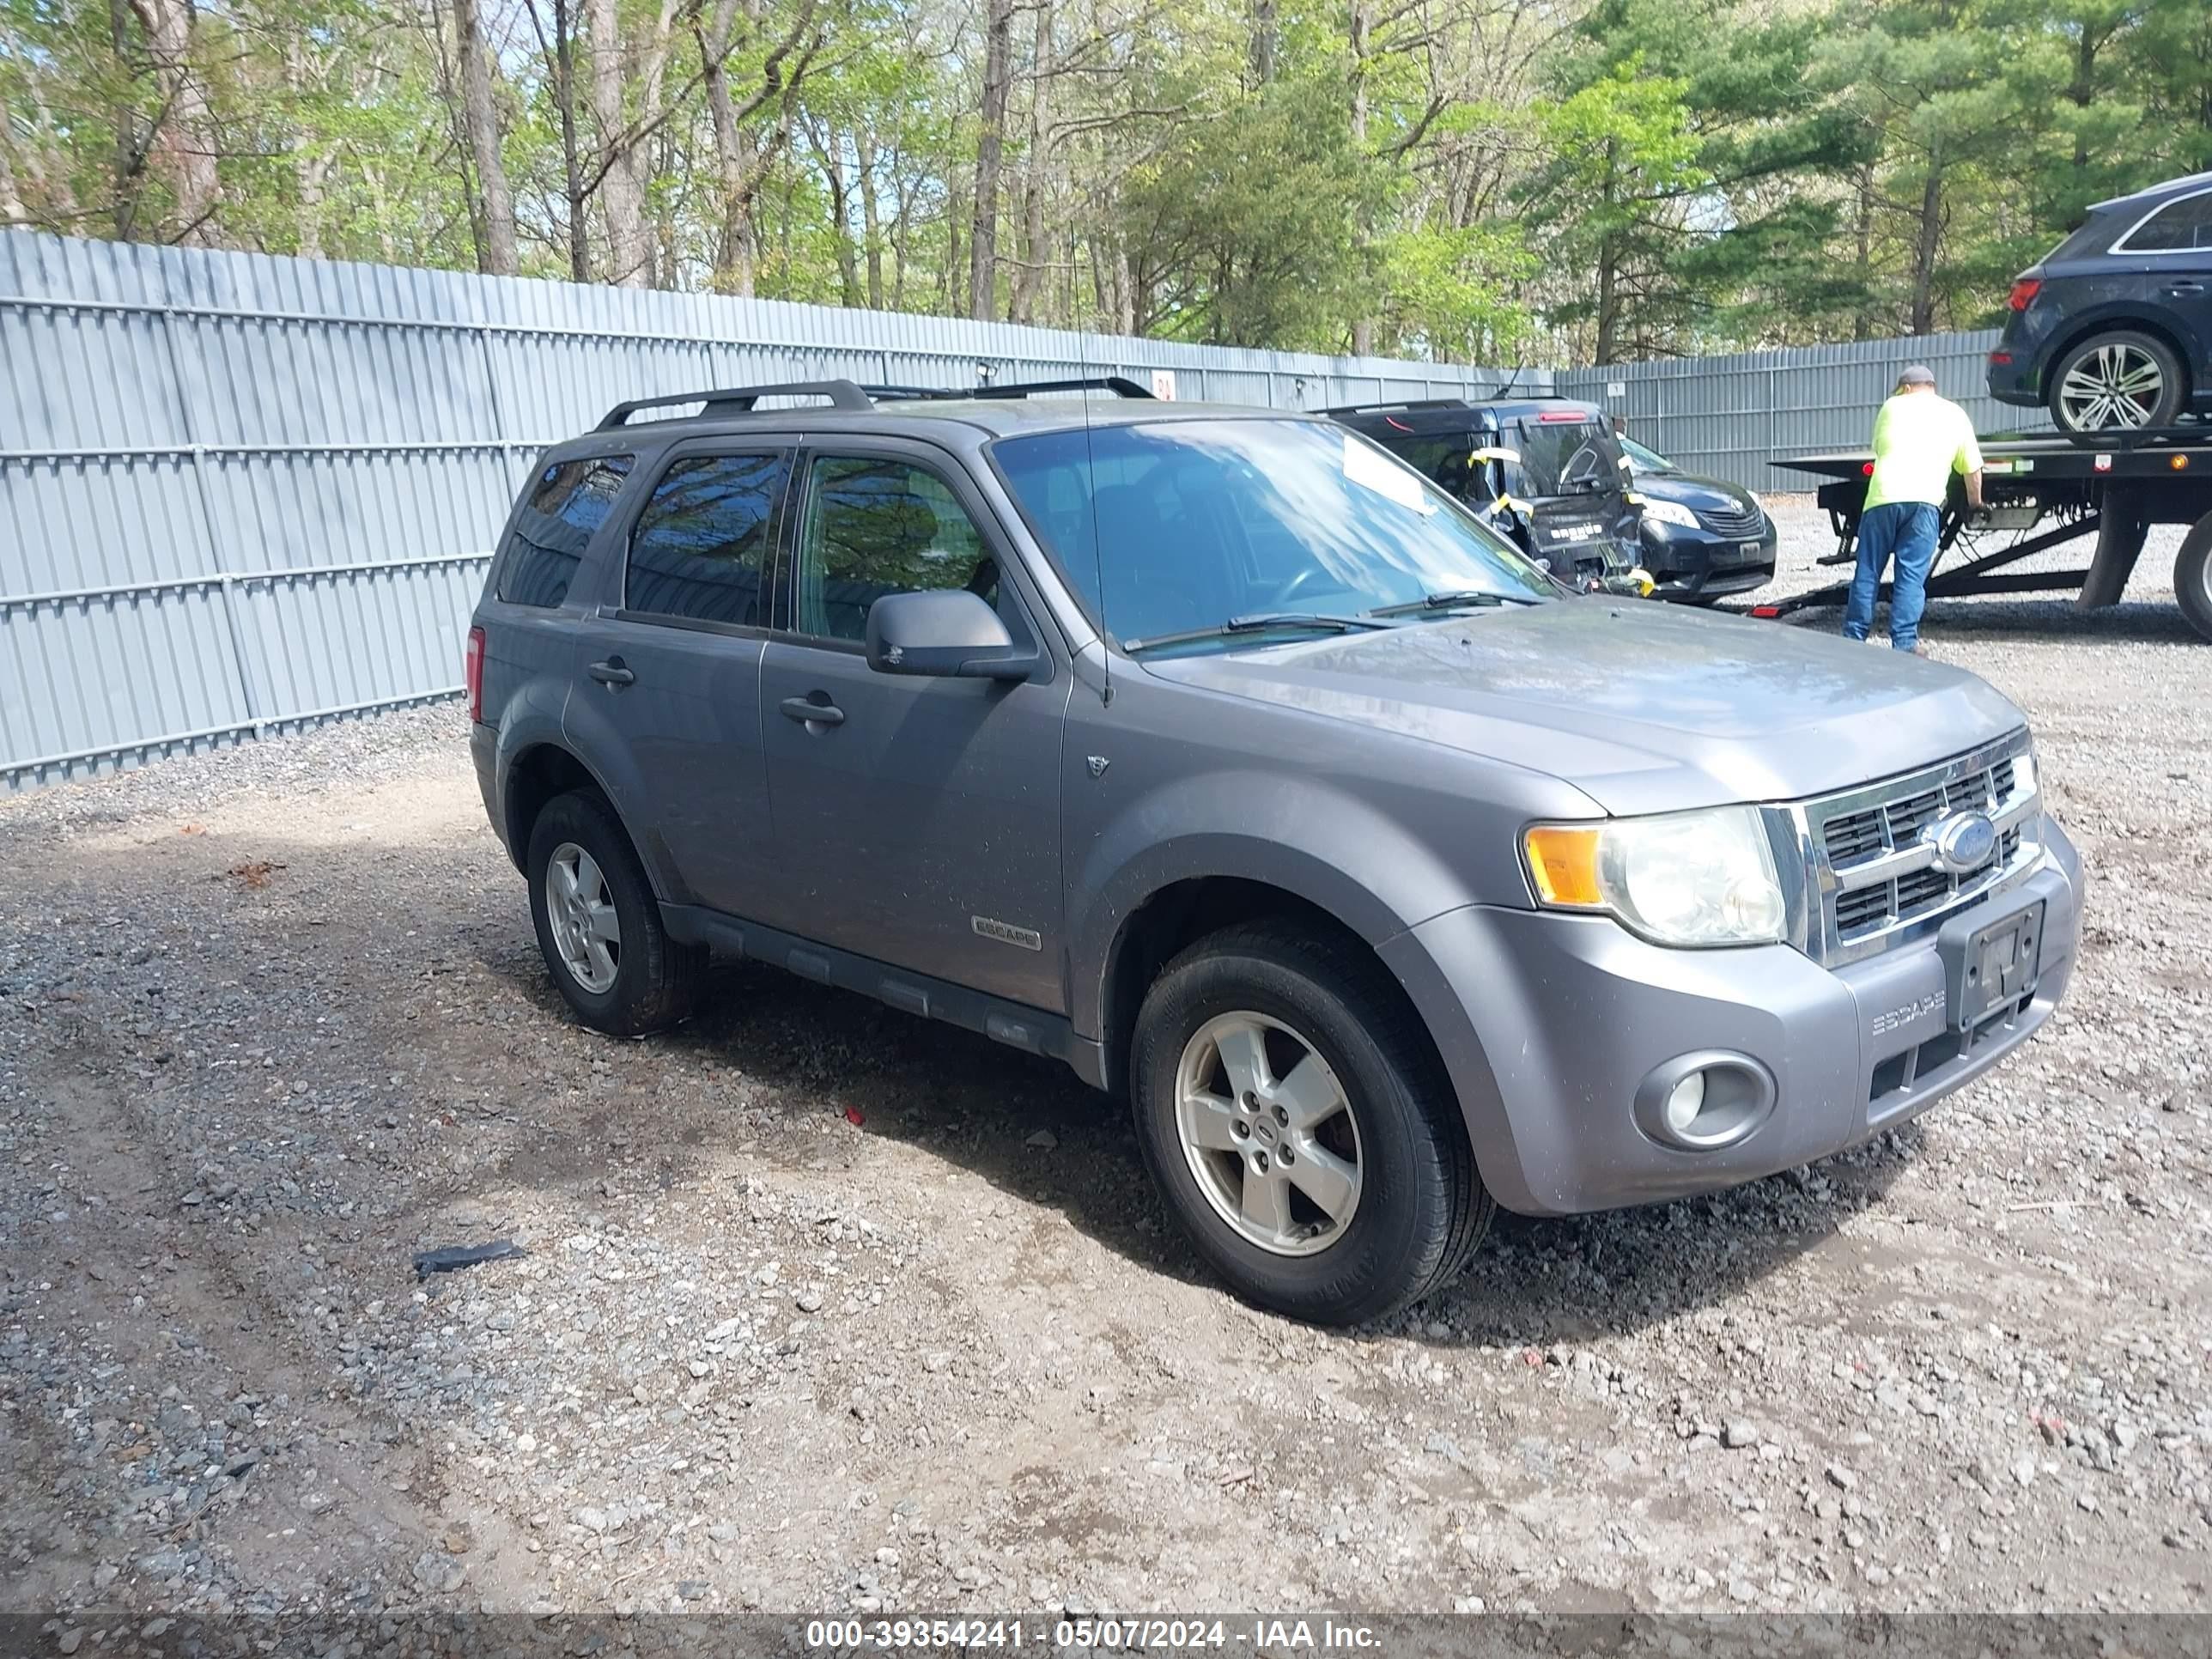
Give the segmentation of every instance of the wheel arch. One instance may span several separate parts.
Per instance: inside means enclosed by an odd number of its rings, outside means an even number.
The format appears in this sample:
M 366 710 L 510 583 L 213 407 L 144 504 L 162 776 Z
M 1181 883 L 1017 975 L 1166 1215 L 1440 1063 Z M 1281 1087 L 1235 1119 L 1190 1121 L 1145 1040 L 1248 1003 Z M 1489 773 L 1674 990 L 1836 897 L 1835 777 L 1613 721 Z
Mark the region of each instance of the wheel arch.
M 2185 410 L 2196 390 L 2190 349 L 2166 321 L 2139 312 L 2124 311 L 2100 314 L 2087 321 L 2076 323 L 2056 339 L 2045 353 L 2038 383 L 2038 397 L 2047 409 L 2057 367 L 2067 355 L 2088 340 L 2104 333 L 2130 331 L 2142 333 L 2156 338 L 2173 353 L 2183 377 L 2182 402 Z
M 527 848 L 533 824 L 547 804 L 562 794 L 578 789 L 588 789 L 604 799 L 619 824 L 621 817 L 604 781 L 565 744 L 549 739 L 532 742 L 519 750 L 507 763 L 501 793 L 501 811 L 510 858 L 526 873 Z

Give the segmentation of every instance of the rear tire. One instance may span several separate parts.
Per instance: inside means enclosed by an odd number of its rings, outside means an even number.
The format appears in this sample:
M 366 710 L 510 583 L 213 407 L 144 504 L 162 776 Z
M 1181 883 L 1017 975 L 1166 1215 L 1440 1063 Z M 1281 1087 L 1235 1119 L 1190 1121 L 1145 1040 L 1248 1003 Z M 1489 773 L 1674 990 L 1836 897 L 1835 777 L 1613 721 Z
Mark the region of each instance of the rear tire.
M 538 939 L 554 983 L 583 1024 L 611 1036 L 635 1037 L 678 1024 L 691 1012 L 709 959 L 708 949 L 672 939 L 661 922 L 657 900 L 633 846 L 607 803 L 594 792 L 575 791 L 555 798 L 539 812 L 530 833 L 526 860 L 532 913 Z
M 2175 559 L 2173 579 L 2177 599 L 2186 620 L 2202 638 L 2212 642 L 2212 514 L 2206 514 L 2185 535 Z
M 2055 423 L 2065 433 L 2080 434 L 2165 427 L 2174 424 L 2187 397 L 2185 369 L 2172 348 L 2154 335 L 2130 330 L 2098 333 L 2075 344 L 2060 357 L 2050 375 L 2046 401 Z
M 1377 1321 L 1437 1291 L 1461 1273 L 1496 1209 L 1475 1170 L 1455 1096 L 1413 1012 L 1378 965 L 1352 947 L 1271 923 L 1229 927 L 1188 947 L 1164 969 L 1139 1013 L 1130 1065 L 1134 1121 L 1142 1152 L 1170 1212 L 1206 1261 L 1243 1297 L 1295 1319 L 1339 1326 Z

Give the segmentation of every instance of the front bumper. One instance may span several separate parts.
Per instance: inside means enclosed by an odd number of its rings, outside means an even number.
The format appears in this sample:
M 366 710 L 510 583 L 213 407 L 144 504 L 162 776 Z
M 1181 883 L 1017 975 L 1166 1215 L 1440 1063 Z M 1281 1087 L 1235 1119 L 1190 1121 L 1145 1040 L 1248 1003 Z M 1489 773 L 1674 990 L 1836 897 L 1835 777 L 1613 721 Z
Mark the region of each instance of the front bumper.
M 1644 943 L 1608 919 L 1476 906 L 1448 912 L 1388 941 L 1381 951 L 1425 1017 L 1456 1087 L 1481 1176 L 1500 1204 L 1527 1214 L 1563 1214 L 1669 1200 L 1730 1186 L 1842 1152 L 1909 1119 L 1992 1066 L 2039 1029 L 2063 994 L 2077 952 L 2081 874 L 2078 855 L 2054 820 L 2045 818 L 2046 863 L 2024 881 L 1958 915 L 1978 927 L 2040 901 L 2045 906 L 2039 975 L 2024 1002 L 1965 1042 L 1948 1024 L 1944 963 L 1933 938 L 1832 970 L 1786 945 L 1711 951 L 1673 951 Z M 1659 1141 L 1637 1125 L 1632 1103 L 1648 1078 L 1680 1055 L 1715 1053 L 1747 1058 L 1772 1079 L 1776 1103 L 1747 1137 L 1719 1150 L 1691 1152 Z
M 1770 516 L 1756 538 L 1723 538 L 1701 527 L 1696 530 L 1645 519 L 1641 530 L 1641 556 L 1644 566 L 1658 581 L 1653 598 L 1684 601 L 1697 600 L 1751 591 L 1773 579 L 1779 534 Z

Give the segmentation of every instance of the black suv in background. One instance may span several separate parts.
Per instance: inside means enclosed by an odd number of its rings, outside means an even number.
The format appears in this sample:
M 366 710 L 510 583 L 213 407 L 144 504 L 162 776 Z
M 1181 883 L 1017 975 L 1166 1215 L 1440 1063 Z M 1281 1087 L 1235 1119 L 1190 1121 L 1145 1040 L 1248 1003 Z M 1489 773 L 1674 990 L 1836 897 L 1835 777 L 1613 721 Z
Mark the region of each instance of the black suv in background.
M 1776 569 L 1778 529 L 1753 492 L 1723 480 L 1689 474 L 1657 453 L 1621 434 L 1619 438 L 1626 469 L 1641 501 L 1642 563 L 1656 580 L 1655 598 L 1700 604 L 1754 589 L 1771 580 Z
M 1593 406 L 1561 398 L 1480 401 L 1442 399 L 1345 406 L 1322 412 L 1381 444 L 1436 482 L 1559 578 L 1577 587 L 1641 592 L 1649 589 L 1638 568 L 1638 510 L 1630 498 L 1621 452 L 1603 414 Z
M 2012 288 L 2003 334 L 1989 357 L 1988 384 L 1992 397 L 2015 406 L 2045 406 L 2063 432 L 2088 432 L 2168 427 L 2190 410 L 2212 415 L 2212 172 L 2176 180 L 2094 206 L 2085 222 L 2045 258 L 2021 275 Z

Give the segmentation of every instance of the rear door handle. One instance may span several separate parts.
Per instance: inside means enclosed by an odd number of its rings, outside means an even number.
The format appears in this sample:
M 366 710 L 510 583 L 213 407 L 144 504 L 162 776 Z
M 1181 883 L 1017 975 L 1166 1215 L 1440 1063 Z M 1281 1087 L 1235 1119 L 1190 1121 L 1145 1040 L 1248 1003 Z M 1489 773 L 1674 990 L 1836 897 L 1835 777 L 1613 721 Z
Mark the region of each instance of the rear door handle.
M 634 684 L 636 677 L 619 657 L 590 664 L 587 672 L 594 679 L 611 687 L 623 687 Z
M 2204 283 L 2194 281 L 2180 281 L 2166 284 L 2166 291 L 2168 295 L 2177 296 L 2194 295 L 2204 292 Z
M 845 718 L 843 711 L 832 703 L 814 702 L 805 696 L 794 696 L 782 700 L 779 707 L 785 716 L 796 721 L 829 726 L 841 725 Z

